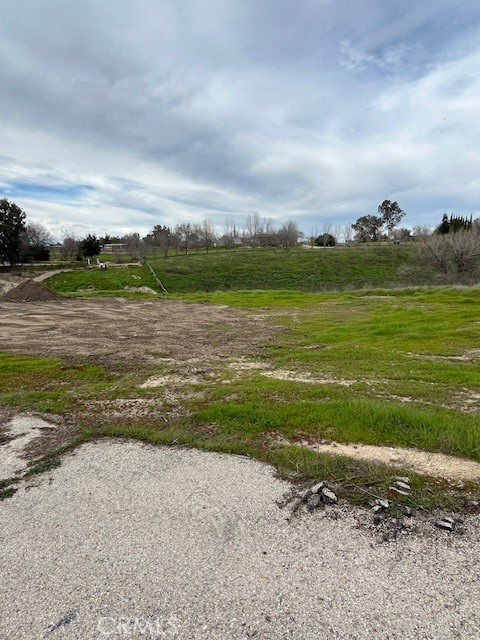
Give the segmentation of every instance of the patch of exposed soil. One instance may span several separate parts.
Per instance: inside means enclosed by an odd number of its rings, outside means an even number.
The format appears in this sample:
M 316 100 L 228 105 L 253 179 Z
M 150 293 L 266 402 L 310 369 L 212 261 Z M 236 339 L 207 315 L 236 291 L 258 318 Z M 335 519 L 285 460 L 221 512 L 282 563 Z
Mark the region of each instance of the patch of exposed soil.
M 315 385 L 326 384 L 337 384 L 343 386 L 350 386 L 355 383 L 355 380 L 349 380 L 324 376 L 320 378 L 316 378 L 307 373 L 303 375 L 301 375 L 293 371 L 273 369 L 266 371 L 262 371 L 261 375 L 275 379 L 302 383 Z
M 420 474 L 459 481 L 480 481 L 480 463 L 475 461 L 448 455 L 407 448 L 331 442 L 291 442 L 287 440 L 281 439 L 280 444 L 296 444 L 320 453 L 326 453 L 332 455 L 339 455 L 411 470 Z
M 41 302 L 61 299 L 61 297 L 53 291 L 48 288 L 40 282 L 30 279 L 28 279 L 5 293 L 1 299 L 2 302 L 27 303 L 25 302 Z
M 119 298 L 78 298 L 27 302 L 20 305 L 0 299 L 0 349 L 27 354 L 58 357 L 69 360 L 88 358 L 115 368 L 126 363 L 158 363 L 170 358 L 182 362 L 196 358 L 200 360 L 230 358 L 241 355 L 253 355 L 259 352 L 262 344 L 274 338 L 279 329 L 264 321 L 254 320 L 247 312 L 222 306 L 194 304 L 171 300 L 134 300 Z

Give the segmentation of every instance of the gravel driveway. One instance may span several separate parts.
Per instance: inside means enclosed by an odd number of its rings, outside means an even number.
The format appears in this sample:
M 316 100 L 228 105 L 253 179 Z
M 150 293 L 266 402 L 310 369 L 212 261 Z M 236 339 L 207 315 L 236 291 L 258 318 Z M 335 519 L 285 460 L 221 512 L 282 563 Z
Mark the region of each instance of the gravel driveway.
M 480 638 L 479 587 L 480 564 L 478 518 L 468 519 L 463 536 L 437 531 L 381 545 L 369 531 L 358 527 L 357 520 L 369 517 L 363 512 L 332 507 L 325 511 L 293 517 L 288 508 L 281 509 L 276 505 L 290 485 L 274 478 L 272 468 L 243 458 L 127 442 L 105 440 L 85 445 L 64 459 L 62 466 L 36 479 L 36 485 L 0 503 L 0 558 L 2 574 L 0 602 L 0 639 L 49 638 L 174 638 L 183 640 L 365 638 L 406 639 Z

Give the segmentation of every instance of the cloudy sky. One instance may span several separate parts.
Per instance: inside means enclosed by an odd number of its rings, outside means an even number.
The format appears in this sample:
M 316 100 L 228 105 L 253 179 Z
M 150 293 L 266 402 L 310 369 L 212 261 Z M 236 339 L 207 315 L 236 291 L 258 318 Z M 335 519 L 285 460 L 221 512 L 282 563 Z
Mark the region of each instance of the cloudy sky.
M 227 216 L 241 223 L 248 213 L 256 211 L 279 222 L 294 218 L 307 234 L 328 222 L 338 226 L 375 211 L 383 199 L 397 200 L 406 213 L 405 226 L 437 224 L 444 211 L 480 216 L 480 7 L 475 0 L 157 0 L 2 0 L 0 27 L 0 194 L 25 208 L 29 220 L 42 222 L 58 234 L 63 230 L 102 233 L 147 232 L 153 225 L 212 219 L 220 230 Z

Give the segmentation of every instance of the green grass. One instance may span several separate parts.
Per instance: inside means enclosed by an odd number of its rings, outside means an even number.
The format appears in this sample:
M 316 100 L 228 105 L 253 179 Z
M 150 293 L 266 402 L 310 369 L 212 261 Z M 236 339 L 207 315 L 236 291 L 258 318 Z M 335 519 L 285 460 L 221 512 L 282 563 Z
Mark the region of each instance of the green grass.
M 455 360 L 471 348 L 480 349 L 480 290 L 473 288 L 444 288 L 306 295 L 290 292 L 262 292 L 201 294 L 201 300 L 232 305 L 234 297 L 238 306 L 264 308 L 288 330 L 267 347 L 268 359 L 275 367 L 327 381 L 325 385 L 267 379 L 254 372 L 249 379 L 211 390 L 207 405 L 192 418 L 200 424 L 215 423 L 225 433 L 243 433 L 248 437 L 268 432 L 280 433 L 294 439 L 299 433 L 344 441 L 403 446 L 418 446 L 427 450 L 460 455 L 480 460 L 480 430 L 478 414 L 461 411 L 470 396 L 473 408 L 480 409 L 480 400 L 480 359 Z M 192 300 L 199 299 L 199 293 L 187 297 Z
M 309 292 L 358 289 L 398 285 L 405 277 L 399 275 L 400 270 L 411 265 L 415 246 L 367 245 L 313 250 L 298 248 L 286 251 L 277 249 L 254 249 L 204 253 L 152 259 L 150 263 L 167 290 L 174 294 L 223 291 L 287 290 Z M 101 270 L 95 268 L 79 269 L 54 276 L 48 280 L 48 286 L 64 295 L 126 295 L 125 287 L 147 286 L 158 292 L 158 285 L 146 266 L 136 267 L 120 267 Z
M 102 385 L 109 384 L 109 376 L 102 367 L 90 364 L 84 364 L 76 366 L 65 366 L 60 360 L 51 358 L 37 358 L 0 352 L 0 403 L 15 407 L 20 410 L 33 410 L 52 413 L 62 413 L 73 408 L 78 395 Z
M 120 295 L 130 297 L 134 297 L 139 295 L 124 289 L 128 287 L 149 287 L 156 292 L 158 288 L 155 280 L 147 267 L 142 266 L 136 267 L 114 267 L 104 270 L 94 268 L 78 270 L 58 274 L 49 278 L 46 284 L 55 291 L 63 295 Z
M 310 250 L 299 248 L 286 251 L 278 249 L 264 249 L 234 250 L 225 252 L 152 259 L 152 265 L 166 288 L 171 293 L 189 293 L 199 291 L 271 289 L 287 289 L 305 291 L 319 291 L 384 286 L 399 283 L 398 269 L 402 266 L 411 264 L 413 247 L 409 246 L 369 245 Z

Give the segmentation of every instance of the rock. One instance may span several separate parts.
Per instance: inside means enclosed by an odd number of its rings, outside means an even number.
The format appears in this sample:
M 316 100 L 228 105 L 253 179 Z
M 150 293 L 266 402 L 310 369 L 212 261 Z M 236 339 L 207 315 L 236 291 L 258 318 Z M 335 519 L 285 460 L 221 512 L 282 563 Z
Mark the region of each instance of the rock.
M 404 508 L 404 515 L 408 517 L 411 517 L 413 514 L 412 509 L 410 507 L 406 506 Z
M 310 494 L 310 495 L 306 501 L 307 505 L 307 510 L 312 511 L 320 506 L 322 502 L 321 496 L 320 495 L 316 493 L 315 493 Z
M 397 488 L 408 492 L 411 491 L 411 488 L 409 484 L 399 480 L 396 480 L 394 484 L 395 488 L 396 486 Z
M 324 482 L 320 482 L 318 483 L 312 487 L 311 488 L 310 490 L 312 493 L 319 494 L 323 488 L 324 488 L 325 484 Z
M 454 522 L 452 518 L 446 518 L 448 517 L 438 520 L 435 524 L 435 526 L 442 529 L 451 532 L 455 531 L 454 530 Z
M 337 496 L 329 489 L 325 487 L 321 490 L 321 494 L 323 498 L 323 501 L 328 504 L 335 504 L 339 501 L 338 500 Z
M 404 483 L 408 485 L 410 485 L 410 482 L 408 477 L 396 477 L 395 480 L 396 481 Z
M 307 502 L 310 497 L 312 496 L 312 492 L 310 488 L 304 495 L 302 499 L 304 501 L 302 502 Z
M 378 514 L 389 508 L 390 503 L 387 499 L 383 499 L 376 499 L 372 507 L 374 514 Z
M 393 485 L 389 487 L 390 490 L 404 496 L 408 496 L 409 494 L 409 489 L 408 491 L 404 489 L 400 488 L 395 485 Z

